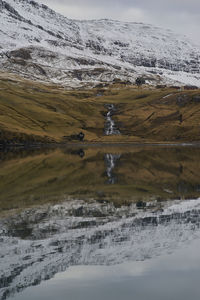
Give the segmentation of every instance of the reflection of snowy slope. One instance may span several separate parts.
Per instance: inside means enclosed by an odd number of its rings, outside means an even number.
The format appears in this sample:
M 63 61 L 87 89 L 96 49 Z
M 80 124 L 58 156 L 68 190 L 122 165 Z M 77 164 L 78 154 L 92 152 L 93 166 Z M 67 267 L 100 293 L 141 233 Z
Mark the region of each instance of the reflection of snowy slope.
M 195 238 L 195 235 L 199 232 L 200 218 L 200 200 L 181 202 L 176 205 L 166 208 L 161 212 L 156 213 L 137 211 L 134 206 L 130 207 L 115 208 L 111 205 L 94 203 L 86 204 L 83 202 L 68 203 L 51 207 L 38 209 L 34 209 L 24 212 L 17 216 L 1 221 L 0 257 L 1 259 L 0 286 L 3 288 L 0 291 L 2 299 L 5 299 L 11 295 L 29 286 L 38 284 L 42 281 L 52 277 L 58 272 L 64 271 L 69 265 L 111 265 L 121 263 L 127 261 L 139 261 L 149 259 L 162 254 L 171 252 L 182 244 Z
M 151 83 L 162 81 L 169 83 L 178 80 L 184 83 L 192 83 L 198 85 L 200 78 L 200 50 L 186 38 L 172 32 L 172 31 L 141 23 L 131 23 L 108 20 L 79 21 L 71 20 L 53 11 L 47 7 L 30 0 L 0 0 L 0 51 L 1 55 L 0 66 L 4 69 L 18 72 L 26 76 L 51 81 L 77 85 L 102 81 L 111 81 L 116 77 L 125 80 L 133 81 L 139 74 L 145 74 Z M 9 51 L 25 47 L 29 54 L 24 56 Z

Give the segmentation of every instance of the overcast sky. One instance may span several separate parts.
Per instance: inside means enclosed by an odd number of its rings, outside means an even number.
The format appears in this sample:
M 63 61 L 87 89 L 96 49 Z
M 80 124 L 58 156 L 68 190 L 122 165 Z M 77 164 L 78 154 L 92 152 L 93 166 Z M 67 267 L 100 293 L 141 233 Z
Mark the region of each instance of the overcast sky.
M 56 11 L 61 13 L 69 18 L 78 19 L 92 19 L 109 18 L 119 20 L 128 21 L 143 22 L 161 26 L 167 28 L 173 29 L 175 31 L 186 35 L 190 37 L 200 45 L 200 0 L 36 0 L 47 5 Z

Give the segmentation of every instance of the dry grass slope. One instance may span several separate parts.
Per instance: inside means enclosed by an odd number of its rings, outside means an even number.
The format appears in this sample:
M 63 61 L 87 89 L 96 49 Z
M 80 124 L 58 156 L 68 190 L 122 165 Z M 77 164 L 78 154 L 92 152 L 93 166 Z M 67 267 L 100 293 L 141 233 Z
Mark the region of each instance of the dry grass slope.
M 68 136 L 84 131 L 87 142 L 121 142 L 158 143 L 163 142 L 167 143 L 174 142 L 200 142 L 200 90 L 188 91 L 178 91 L 174 89 L 151 89 L 146 87 L 142 89 L 138 89 L 132 86 L 123 88 L 118 84 L 114 84 L 106 89 L 74 90 L 69 91 L 60 86 L 52 86 L 25 80 L 13 75 L 1 73 L 0 78 L 0 140 L 24 141 L 57 142 L 63 142 L 63 136 Z M 122 134 L 118 136 L 104 136 L 105 113 L 106 113 L 105 103 L 114 103 L 117 108 L 114 118 Z

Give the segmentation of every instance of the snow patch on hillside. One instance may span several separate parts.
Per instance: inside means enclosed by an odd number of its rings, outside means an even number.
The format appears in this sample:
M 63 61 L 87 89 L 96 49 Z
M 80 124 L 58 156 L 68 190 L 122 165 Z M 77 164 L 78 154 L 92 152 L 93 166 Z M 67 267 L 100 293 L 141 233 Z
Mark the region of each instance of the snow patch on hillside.
M 1 24 L 0 35 L 0 67 L 5 70 L 14 71 L 26 77 L 30 78 L 75 85 L 95 84 L 101 82 L 111 82 L 115 78 L 132 82 L 139 76 L 147 77 L 147 82 L 154 84 L 160 83 L 173 84 L 190 84 L 200 86 L 199 78 L 200 70 L 200 49 L 185 37 L 168 30 L 147 24 L 131 22 L 130 23 L 104 19 L 100 20 L 86 21 L 71 20 L 53 11 L 46 6 L 30 0 L 7 0 L 2 2 L 2 7 L 0 11 L 0 20 Z M 14 58 L 8 53 L 12 50 L 32 47 L 31 59 L 24 62 L 18 58 Z M 44 74 L 35 73 L 36 65 L 44 69 Z

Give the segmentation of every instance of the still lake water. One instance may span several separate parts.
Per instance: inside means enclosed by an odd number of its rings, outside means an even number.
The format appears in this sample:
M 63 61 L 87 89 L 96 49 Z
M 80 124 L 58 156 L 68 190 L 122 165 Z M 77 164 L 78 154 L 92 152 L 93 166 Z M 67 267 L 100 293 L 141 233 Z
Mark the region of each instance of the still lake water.
M 41 299 L 74 300 L 83 299 L 134 299 L 138 300 L 155 299 L 174 299 L 179 300 L 200 299 L 200 147 L 85 147 L 81 149 L 71 148 L 26 152 L 20 151 L 0 153 L 0 299 L 30 300 Z

